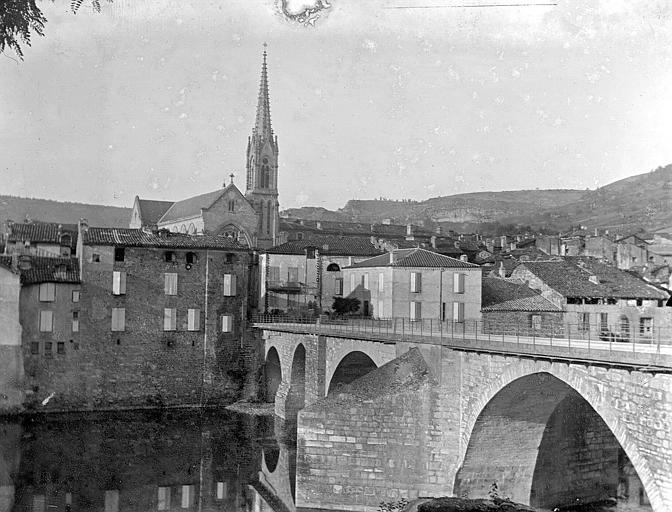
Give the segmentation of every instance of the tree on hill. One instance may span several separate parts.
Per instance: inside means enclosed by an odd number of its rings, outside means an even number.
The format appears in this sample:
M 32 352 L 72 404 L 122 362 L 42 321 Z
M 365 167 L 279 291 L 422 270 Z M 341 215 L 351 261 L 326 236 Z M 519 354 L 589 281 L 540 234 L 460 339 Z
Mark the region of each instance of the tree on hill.
M 3 4 L 0 8 L 0 53 L 4 53 L 6 49 L 11 49 L 21 60 L 25 59 L 21 45 L 31 46 L 31 38 L 33 33 L 44 37 L 44 30 L 47 20 L 35 0 L 3 0 Z M 85 0 L 71 0 L 70 6 L 73 14 L 77 12 Z M 90 4 L 96 12 L 100 12 L 101 8 L 100 0 L 90 0 Z

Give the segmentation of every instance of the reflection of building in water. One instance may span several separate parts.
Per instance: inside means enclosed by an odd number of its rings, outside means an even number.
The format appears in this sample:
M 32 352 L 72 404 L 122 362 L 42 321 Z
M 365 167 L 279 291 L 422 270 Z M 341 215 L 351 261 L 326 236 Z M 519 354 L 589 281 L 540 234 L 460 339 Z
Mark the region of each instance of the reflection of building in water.
M 35 512 L 73 512 L 94 510 L 107 512 L 196 510 L 203 511 L 229 511 L 249 509 L 253 498 L 247 484 L 257 482 L 262 464 L 262 448 L 258 441 L 272 433 L 271 420 L 221 413 L 202 416 L 184 413 L 146 414 L 135 413 L 118 417 L 100 416 L 93 419 L 70 415 L 63 419 L 41 418 L 25 426 L 26 433 L 12 445 L 20 448 L 20 464 L 18 453 L 13 456 L 5 445 L 0 460 L 0 483 L 5 503 L 0 503 L 0 510 Z M 15 485 L 15 493 L 5 489 Z
M 18 468 L 20 460 L 20 440 L 23 432 L 21 426 L 16 424 L 6 424 L 2 423 L 0 426 L 0 512 L 10 511 L 14 500 L 15 492 L 15 479 L 18 472 Z

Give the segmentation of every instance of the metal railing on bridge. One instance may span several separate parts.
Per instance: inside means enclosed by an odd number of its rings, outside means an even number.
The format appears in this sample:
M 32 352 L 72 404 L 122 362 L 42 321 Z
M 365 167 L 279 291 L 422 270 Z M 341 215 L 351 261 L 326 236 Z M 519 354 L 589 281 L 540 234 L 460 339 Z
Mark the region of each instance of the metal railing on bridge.
M 539 356 L 552 359 L 556 358 L 564 360 L 611 363 L 630 367 L 672 370 L 672 329 L 648 327 L 644 329 L 597 329 L 592 325 L 563 323 L 554 327 L 537 329 L 527 324 L 506 324 L 477 320 L 467 320 L 463 322 L 441 321 L 437 319 L 414 320 L 407 318 L 374 319 L 354 316 L 350 317 L 267 315 L 258 315 L 253 318 L 253 324 L 265 329 L 359 338 L 386 343 L 395 343 L 401 341 L 447 346 L 459 350 L 491 352 L 525 356 Z

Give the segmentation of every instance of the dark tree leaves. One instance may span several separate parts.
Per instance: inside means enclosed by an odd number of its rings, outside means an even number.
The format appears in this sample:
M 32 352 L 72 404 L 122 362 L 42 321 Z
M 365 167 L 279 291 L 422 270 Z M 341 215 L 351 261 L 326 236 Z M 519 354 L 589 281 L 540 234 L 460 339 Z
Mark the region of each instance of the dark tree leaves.
M 0 52 L 4 52 L 8 48 L 14 50 L 18 57 L 23 60 L 22 44 L 30 46 L 32 31 L 42 37 L 45 24 L 47 21 L 42 12 L 36 4 L 35 0 L 0 0 Z
M 35 0 L 0 0 L 0 54 L 7 49 L 13 50 L 22 61 L 24 57 L 22 45 L 31 46 L 31 33 L 43 36 L 45 25 L 47 21 Z M 70 5 L 72 12 L 76 13 L 82 6 L 85 0 L 71 0 Z M 90 0 L 92 8 L 97 12 L 101 12 L 101 5 L 100 0 Z

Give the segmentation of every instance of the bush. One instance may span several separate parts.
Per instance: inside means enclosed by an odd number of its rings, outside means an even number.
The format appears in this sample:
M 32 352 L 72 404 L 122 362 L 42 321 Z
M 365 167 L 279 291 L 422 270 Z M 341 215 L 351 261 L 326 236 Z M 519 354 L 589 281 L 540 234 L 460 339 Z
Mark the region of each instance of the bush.
M 360 301 L 358 298 L 342 297 L 334 297 L 334 302 L 332 308 L 336 313 L 338 315 L 345 315 L 357 312 L 360 306 Z

